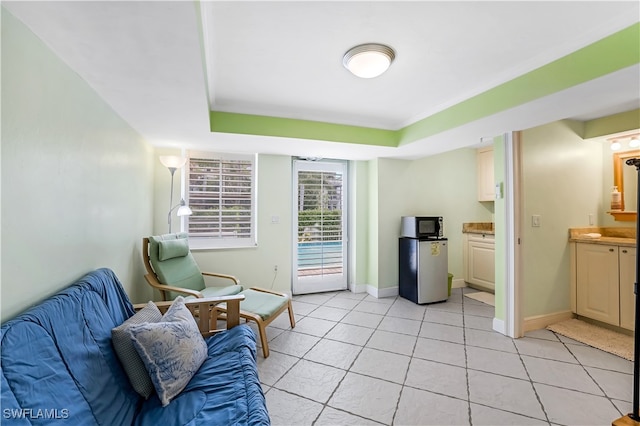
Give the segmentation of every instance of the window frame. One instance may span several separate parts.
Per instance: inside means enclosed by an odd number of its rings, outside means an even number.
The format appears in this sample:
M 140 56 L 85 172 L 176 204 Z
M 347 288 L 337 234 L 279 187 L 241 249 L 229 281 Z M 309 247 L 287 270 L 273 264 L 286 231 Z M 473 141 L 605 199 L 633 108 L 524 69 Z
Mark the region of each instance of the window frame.
M 202 237 L 192 236 L 189 230 L 189 216 L 185 217 L 183 230 L 189 234 L 189 245 L 191 250 L 210 250 L 232 248 L 253 248 L 258 245 L 257 232 L 257 180 L 258 158 L 258 154 L 243 154 L 221 153 L 191 150 L 187 152 L 187 162 L 184 168 L 184 183 L 183 188 L 185 200 L 188 206 L 190 202 L 190 193 L 189 188 L 190 180 L 189 175 L 190 171 L 191 159 L 196 158 L 211 160 L 225 161 L 234 160 L 251 162 L 251 183 L 250 238 L 228 237 L 218 237 L 212 236 Z

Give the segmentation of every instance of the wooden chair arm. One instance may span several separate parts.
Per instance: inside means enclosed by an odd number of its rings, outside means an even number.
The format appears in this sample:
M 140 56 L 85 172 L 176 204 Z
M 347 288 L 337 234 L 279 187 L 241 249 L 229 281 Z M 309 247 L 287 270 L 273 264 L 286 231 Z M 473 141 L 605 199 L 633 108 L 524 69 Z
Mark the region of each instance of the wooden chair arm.
M 183 294 L 189 296 L 193 296 L 197 298 L 202 298 L 204 297 L 202 293 L 198 291 L 184 288 L 171 286 L 163 284 L 159 282 L 154 274 L 146 274 L 145 278 L 149 284 L 153 287 L 157 289 L 161 292 L 163 299 L 167 300 L 165 292 L 171 291 Z
M 226 274 L 207 272 L 201 272 L 203 276 L 209 276 L 221 278 L 228 279 L 234 282 L 234 284 L 239 285 L 239 280 L 234 276 Z
M 245 295 L 238 294 L 234 295 L 185 300 L 185 304 L 192 314 L 198 325 L 201 334 L 206 337 L 222 330 L 216 329 L 217 325 L 218 314 L 217 305 L 225 303 L 226 318 L 227 330 L 239 324 L 240 314 L 240 302 L 245 299 Z M 159 302 L 154 302 L 162 313 L 166 312 L 173 302 L 171 301 L 163 301 Z M 146 303 L 133 305 L 134 309 L 137 311 L 145 307 Z M 208 313 L 203 315 L 200 313 Z

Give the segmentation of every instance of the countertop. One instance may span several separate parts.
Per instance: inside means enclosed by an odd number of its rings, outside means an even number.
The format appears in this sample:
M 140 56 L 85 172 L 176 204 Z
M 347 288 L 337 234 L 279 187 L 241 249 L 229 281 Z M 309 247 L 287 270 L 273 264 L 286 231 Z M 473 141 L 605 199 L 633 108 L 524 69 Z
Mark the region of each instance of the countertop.
M 463 223 L 462 231 L 463 233 L 486 234 L 494 235 L 495 233 L 494 227 L 494 223 L 490 222 L 477 222 L 473 223 Z
M 616 227 L 593 227 L 589 228 L 569 228 L 569 242 L 576 242 L 594 244 L 599 244 L 614 245 L 628 247 L 636 247 L 636 228 Z M 598 233 L 602 235 L 600 238 L 590 238 L 583 235 L 588 233 Z

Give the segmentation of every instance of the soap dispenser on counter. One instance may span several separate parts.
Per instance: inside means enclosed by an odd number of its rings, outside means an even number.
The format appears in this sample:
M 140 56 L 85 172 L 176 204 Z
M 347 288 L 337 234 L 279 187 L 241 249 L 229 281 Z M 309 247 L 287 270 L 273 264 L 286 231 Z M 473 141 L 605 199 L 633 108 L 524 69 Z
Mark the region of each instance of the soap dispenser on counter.
M 621 194 L 618 190 L 617 186 L 613 186 L 613 189 L 611 193 L 611 210 L 621 210 L 622 208 Z

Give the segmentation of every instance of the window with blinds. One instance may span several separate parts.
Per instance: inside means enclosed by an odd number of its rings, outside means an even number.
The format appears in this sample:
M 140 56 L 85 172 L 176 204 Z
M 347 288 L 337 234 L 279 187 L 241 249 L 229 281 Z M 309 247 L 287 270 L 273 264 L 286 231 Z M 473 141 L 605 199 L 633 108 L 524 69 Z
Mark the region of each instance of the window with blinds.
M 255 156 L 219 157 L 204 153 L 190 153 L 186 179 L 188 187 L 188 204 L 193 213 L 188 219 L 187 226 L 191 244 L 198 248 L 243 245 L 243 246 L 256 245 L 255 232 Z

